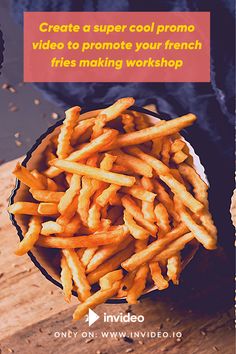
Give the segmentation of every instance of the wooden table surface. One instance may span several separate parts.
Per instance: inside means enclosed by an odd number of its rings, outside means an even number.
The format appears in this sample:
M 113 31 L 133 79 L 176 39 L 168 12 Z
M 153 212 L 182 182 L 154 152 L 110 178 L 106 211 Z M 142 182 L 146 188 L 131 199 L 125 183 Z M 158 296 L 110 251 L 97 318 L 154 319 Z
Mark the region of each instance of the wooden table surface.
M 34 265 L 28 256 L 18 257 L 14 255 L 18 237 L 6 211 L 7 200 L 13 187 L 14 181 L 11 172 L 16 161 L 0 165 L 0 252 L 0 353 L 40 354 L 61 353 L 95 353 L 160 353 L 164 352 L 189 354 L 199 353 L 212 354 L 217 352 L 227 354 L 234 353 L 233 292 L 233 274 L 227 257 L 222 249 L 214 252 L 200 251 L 191 263 L 183 273 L 181 283 L 178 287 L 171 287 L 165 291 L 144 299 L 137 305 L 130 307 L 126 304 L 102 304 L 95 311 L 102 316 L 104 312 L 116 315 L 130 311 L 136 315 L 141 314 L 145 316 L 145 321 L 141 323 L 105 323 L 100 319 L 89 328 L 87 323 L 83 320 L 76 323 L 72 321 L 72 314 L 77 302 L 75 297 L 70 305 L 64 302 L 61 290 L 46 279 Z M 131 332 L 142 331 L 146 337 L 148 333 L 167 332 L 169 336 L 174 332 L 182 332 L 183 336 L 181 340 L 172 337 L 164 338 L 143 338 L 125 339 L 103 338 L 104 332 L 121 331 L 129 338 Z M 89 331 L 95 336 L 90 340 L 85 337 Z M 66 337 L 61 337 L 62 331 Z

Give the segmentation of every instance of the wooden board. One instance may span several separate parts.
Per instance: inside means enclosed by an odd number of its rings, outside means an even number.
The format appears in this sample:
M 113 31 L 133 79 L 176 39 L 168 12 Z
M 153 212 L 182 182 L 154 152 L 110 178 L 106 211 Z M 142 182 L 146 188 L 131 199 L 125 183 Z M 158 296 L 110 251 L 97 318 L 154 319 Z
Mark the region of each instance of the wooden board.
M 0 166 L 0 209 L 1 215 L 0 230 L 0 327 L 1 353 L 25 353 L 29 354 L 60 353 L 126 353 L 130 352 L 141 353 L 199 353 L 212 354 L 217 352 L 227 354 L 234 353 L 234 327 L 232 306 L 233 302 L 233 271 L 227 257 L 221 249 L 214 252 L 200 251 L 193 261 L 184 272 L 179 287 L 171 287 L 164 292 L 160 292 L 142 300 L 138 305 L 134 305 L 130 308 L 127 304 L 106 304 L 99 306 L 95 311 L 102 317 L 89 328 L 87 323 L 80 321 L 76 323 L 71 322 L 72 314 L 77 302 L 75 297 L 70 305 L 64 302 L 61 290 L 47 280 L 33 264 L 28 256 L 18 257 L 14 255 L 14 250 L 18 241 L 18 237 L 6 211 L 8 198 L 13 187 L 14 180 L 10 173 L 17 161 L 13 161 Z M 111 335 L 109 331 L 116 332 L 130 337 L 130 332 L 143 332 L 144 337 L 149 333 L 167 332 L 169 336 L 173 336 L 173 332 L 182 332 L 183 336 L 179 341 L 176 337 L 160 338 L 142 338 L 126 339 L 102 338 L 103 331 Z M 142 314 L 145 318 L 144 323 L 103 323 L 103 313 L 117 315 L 121 312 L 125 314 L 130 310 L 137 315 Z M 89 330 L 95 337 L 90 340 L 82 337 L 82 333 L 87 336 Z M 66 334 L 67 338 L 61 337 L 57 338 L 58 332 Z

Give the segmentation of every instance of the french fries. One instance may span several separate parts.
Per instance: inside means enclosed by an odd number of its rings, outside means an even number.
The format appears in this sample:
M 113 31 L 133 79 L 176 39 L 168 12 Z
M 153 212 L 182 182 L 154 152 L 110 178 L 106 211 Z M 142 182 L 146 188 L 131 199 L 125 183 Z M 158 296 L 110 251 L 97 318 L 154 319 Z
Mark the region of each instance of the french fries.
M 30 170 L 18 163 L 13 173 L 27 188 L 23 189 L 24 200 L 15 199 L 15 203 L 9 206 L 9 212 L 17 217 L 14 220 L 27 223 L 26 232 L 16 251 L 16 255 L 22 255 L 36 247 L 44 256 L 45 248 L 54 270 L 61 282 L 65 300 L 69 303 L 74 289 L 77 293 L 80 302 L 72 317 L 78 321 L 91 309 L 113 297 L 125 298 L 129 304 L 136 304 L 141 295 L 153 288 L 160 290 L 168 288 L 170 280 L 175 286 L 179 284 L 181 272 L 189 260 L 185 253 L 201 244 L 209 250 L 216 248 L 217 233 L 208 205 L 208 187 L 195 170 L 188 147 L 178 132 L 193 123 L 196 119 L 195 115 L 190 114 L 168 121 L 160 121 L 152 126 L 145 114 L 127 109 L 134 104 L 134 99 L 130 97 L 120 99 L 112 105 L 99 111 L 90 118 L 83 120 L 78 106 L 69 109 L 58 133 L 52 135 L 39 163 L 46 170 L 36 169 Z

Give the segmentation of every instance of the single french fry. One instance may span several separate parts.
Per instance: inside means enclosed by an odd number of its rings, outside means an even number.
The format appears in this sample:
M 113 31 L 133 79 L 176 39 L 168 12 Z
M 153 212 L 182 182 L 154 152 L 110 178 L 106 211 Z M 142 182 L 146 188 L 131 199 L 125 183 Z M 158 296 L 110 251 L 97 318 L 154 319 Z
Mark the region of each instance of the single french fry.
M 117 192 L 121 187 L 118 185 L 112 184 L 107 188 L 96 198 L 96 202 L 99 206 L 103 207 L 108 204 L 108 203 L 111 197 L 111 200 Z
M 100 168 L 103 170 L 110 171 L 112 169 L 113 165 L 117 158 L 117 157 L 107 153 L 106 152 L 100 164 Z
M 115 254 L 119 252 L 125 248 L 131 243 L 132 239 L 132 237 L 127 236 L 129 235 L 124 235 L 123 240 L 118 244 L 110 245 L 106 245 L 99 248 L 93 256 L 87 266 L 86 273 L 90 273 L 99 267 L 102 263 Z
M 134 117 L 131 114 L 127 113 L 123 113 L 121 116 L 123 127 L 124 131 L 127 133 L 135 131 L 134 121 Z
M 129 194 L 135 198 L 144 201 L 149 202 L 153 202 L 156 196 L 156 194 L 147 190 L 143 187 L 138 185 L 134 185 L 131 187 L 122 187 L 122 192 Z
M 65 228 L 71 222 L 72 218 L 76 215 L 78 203 L 78 196 L 76 195 L 71 203 L 67 208 L 65 212 L 57 218 L 56 222 L 61 225 Z
M 153 281 L 156 286 L 158 290 L 163 290 L 167 288 L 168 288 L 169 284 L 167 280 L 166 280 L 162 274 L 162 272 L 159 263 L 155 261 L 149 263 L 149 267 L 151 272 L 151 274 Z
M 72 236 L 78 232 L 80 228 L 81 224 L 81 220 L 78 214 L 75 214 L 66 225 L 65 223 L 62 222 L 65 221 L 64 215 L 59 217 L 57 220 L 57 223 L 61 226 L 63 230 L 62 233 L 58 233 L 57 236 L 64 237 L 68 237 Z
M 106 115 L 100 115 L 96 120 L 93 127 L 93 131 L 91 136 L 91 140 L 92 140 L 103 134 L 103 130 L 106 123 L 106 117 L 107 119 Z
M 17 164 L 14 170 L 13 169 L 13 174 L 23 183 L 30 188 L 37 189 L 45 189 L 45 185 L 42 181 L 37 178 L 29 171 L 23 166 L 19 163 L 17 163 Z
M 56 203 L 50 203 L 42 202 L 38 204 L 38 213 L 41 215 L 49 216 L 52 215 L 57 215 L 58 213 L 58 204 Z
M 69 154 L 71 150 L 71 140 L 75 126 L 77 125 L 79 116 L 81 109 L 80 107 L 76 106 L 75 106 L 65 112 L 66 117 L 63 122 L 63 125 L 61 126 L 61 130 L 58 137 L 57 154 L 58 158 L 66 158 Z
M 134 220 L 132 215 L 126 210 L 124 210 L 124 221 L 129 230 L 131 235 L 136 239 L 143 240 L 143 239 L 147 239 L 149 235 L 149 231 L 146 230 L 142 227 L 137 224 Z
M 154 203 L 153 201 L 151 202 L 142 201 L 142 212 L 145 219 L 152 223 L 156 222 L 155 221 L 154 207 Z M 150 178 L 144 177 L 141 179 L 141 183 L 143 186 L 147 191 L 152 192 L 153 190 L 153 184 Z
M 72 291 L 73 287 L 72 280 L 72 274 L 70 269 L 67 263 L 65 256 L 62 253 L 61 262 L 61 271 L 60 276 L 61 282 L 63 289 L 64 297 L 65 301 L 69 303 L 71 299 Z
M 98 248 L 99 247 L 93 247 L 91 248 L 86 248 L 81 258 L 81 261 L 85 268 L 85 270 L 87 266 L 92 258 L 96 252 Z
M 67 158 L 68 161 L 76 162 L 77 161 L 88 158 L 89 157 L 101 150 L 104 146 L 106 146 L 118 135 L 118 131 L 113 129 L 104 129 L 104 133 L 83 146 L 77 150 L 73 151 Z
M 168 212 L 164 205 L 162 203 L 158 203 L 155 208 L 154 211 L 156 219 L 157 224 L 159 228 L 158 237 L 160 238 L 164 236 L 171 230 L 169 216 Z
M 87 225 L 88 220 L 88 216 L 90 204 L 90 200 L 92 196 L 99 187 L 99 181 L 95 180 L 91 180 L 93 179 L 83 176 L 82 179 L 82 185 L 78 199 L 78 205 L 77 210 L 84 225 Z
M 114 104 L 102 110 L 99 114 L 97 118 L 97 119 L 101 116 L 106 115 L 107 118 L 106 119 L 107 122 L 112 120 L 116 118 L 124 111 L 134 104 L 135 100 L 131 97 L 127 97 L 119 99 L 114 103 Z
M 74 174 L 84 175 L 91 178 L 105 182 L 122 186 L 132 186 L 135 182 L 135 177 L 128 176 L 107 171 L 94 167 L 88 166 L 85 165 L 77 162 L 72 162 L 64 160 L 59 160 L 59 159 L 53 161 L 53 165 L 58 168 L 67 172 L 76 173 Z
M 98 228 L 99 230 L 101 215 L 101 206 L 95 203 L 91 206 L 91 207 L 88 212 L 87 224 L 88 224 L 89 229 L 96 231 Z
M 172 157 L 172 161 L 177 164 L 179 164 L 185 161 L 188 157 L 189 156 L 182 151 L 179 151 L 175 153 Z
M 100 278 L 106 274 L 119 268 L 121 263 L 125 260 L 130 257 L 130 256 L 133 252 L 133 244 L 131 243 L 130 245 L 121 251 L 116 254 L 112 257 L 106 262 L 102 264 L 96 269 L 90 273 L 88 274 L 87 278 L 90 284 L 94 284 L 99 281 Z
M 174 256 L 185 247 L 185 245 L 194 239 L 194 234 L 190 232 L 181 236 L 177 239 L 167 245 L 166 249 L 165 249 L 156 255 L 153 259 L 153 261 L 156 261 L 161 262 L 166 260 Z
M 159 253 L 170 243 L 184 234 L 189 231 L 188 230 L 187 228 L 184 224 L 180 224 L 170 232 L 163 238 L 155 241 L 150 244 L 143 250 L 135 254 L 130 258 L 125 261 L 121 264 L 124 269 L 128 271 L 132 271 L 139 267 L 141 265 L 148 262 L 149 261 Z
M 45 176 L 37 170 L 35 169 L 31 171 L 31 174 L 43 185 L 46 190 L 48 185 L 47 178 L 46 176 Z
M 25 254 L 33 248 L 39 237 L 41 229 L 41 218 L 37 216 L 32 216 L 30 220 L 27 232 L 25 234 L 23 239 L 19 244 L 16 251 L 15 250 L 15 254 L 20 256 Z
M 179 278 L 181 271 L 181 258 L 179 252 L 178 254 L 169 258 L 167 262 L 167 275 L 170 281 L 171 280 L 176 285 L 180 284 L 179 283 Z
M 126 146 L 135 145 L 141 144 L 151 140 L 173 134 L 193 124 L 196 119 L 196 115 L 190 113 L 183 116 L 166 122 L 162 124 L 157 124 L 157 125 L 134 132 L 124 134 L 118 136 L 116 140 L 109 148 L 114 149 Z
M 64 214 L 69 206 L 72 202 L 75 197 L 79 192 L 81 187 L 81 176 L 74 174 L 71 176 L 70 186 L 66 191 L 60 200 L 58 206 L 58 211 L 61 213 L 59 214 Z
M 114 230 L 107 231 L 85 236 L 64 237 L 48 236 L 40 236 L 37 242 L 39 246 L 51 248 L 64 248 L 62 249 L 81 248 L 88 247 L 88 248 L 114 243 L 118 243 L 124 238 L 124 233 L 128 235 L 128 229 L 124 226 L 116 226 Z
M 90 293 L 91 288 L 85 274 L 85 270 L 79 259 L 79 258 L 75 250 L 69 249 L 71 250 L 65 249 L 61 251 L 65 257 L 72 274 L 73 280 L 75 284 L 78 296 L 81 301 L 85 301 L 91 294 L 91 291 Z
M 185 205 L 190 208 L 194 212 L 198 212 L 204 208 L 203 204 L 193 197 L 187 190 L 185 186 L 178 181 L 173 177 L 169 168 L 159 160 L 145 153 L 141 149 L 134 147 L 129 147 L 128 151 L 149 163 L 158 174 L 161 180 L 166 183 L 171 190 L 183 203 Z
M 168 166 L 169 164 L 170 158 L 171 142 L 169 138 L 167 137 L 163 139 L 162 149 L 161 154 L 161 159 L 164 164 Z
M 175 210 L 174 203 L 169 194 L 165 189 L 163 185 L 160 182 L 154 181 L 154 191 L 156 192 L 157 196 L 157 200 L 159 200 L 165 207 L 168 211 L 168 212 L 174 219 L 174 220 L 178 221 L 179 217 L 176 211 Z
M 123 273 L 121 269 L 108 273 L 102 277 L 99 281 L 99 284 L 102 290 L 110 289 L 116 281 L 120 281 L 123 277 Z
M 199 242 L 207 249 L 211 250 L 216 248 L 216 238 L 210 235 L 206 229 L 202 226 L 198 224 L 197 223 L 186 209 L 181 203 L 181 202 L 177 201 L 177 197 L 175 200 L 176 205 L 176 209 L 178 209 L 178 212 L 180 216 L 181 221 L 183 222 L 194 235 Z
M 20 214 L 33 215 L 37 216 L 40 215 L 38 211 L 38 208 L 39 204 L 30 202 L 16 202 L 8 207 L 8 209 L 9 213 L 14 214 Z
M 125 167 L 129 170 L 133 171 L 133 173 L 135 173 L 148 177 L 152 177 L 152 167 L 148 165 L 145 161 L 143 161 L 140 159 L 131 155 L 125 153 L 120 150 L 117 150 L 109 152 L 116 155 L 114 156 L 117 156 L 116 162 L 117 164 Z
M 113 296 L 117 293 L 120 286 L 120 281 L 118 281 L 113 284 L 111 288 L 103 290 L 98 291 L 88 298 L 85 302 L 78 305 L 73 315 L 73 319 L 75 320 L 79 320 L 85 316 L 89 310 L 94 308 L 98 305 L 104 302 L 108 299 Z
M 122 197 L 122 204 L 127 211 L 132 215 L 134 219 L 146 229 L 151 235 L 155 237 L 157 233 L 157 228 L 154 224 L 149 222 L 149 221 L 144 219 L 143 215 L 141 210 L 131 197 L 126 195 L 127 196 Z
M 138 299 L 142 294 L 145 288 L 146 284 L 147 277 L 149 269 L 147 264 L 144 264 L 140 266 L 140 267 L 137 271 L 134 278 L 133 283 L 130 289 L 128 290 L 126 299 L 129 305 L 130 304 L 136 304 Z
M 62 233 L 64 230 L 62 226 L 54 221 L 45 221 L 47 222 L 42 223 L 42 227 L 41 234 L 45 236 Z
M 35 200 L 42 202 L 46 202 L 59 203 L 61 199 L 64 195 L 64 192 L 57 192 L 46 190 L 42 190 L 30 189 L 30 192 Z

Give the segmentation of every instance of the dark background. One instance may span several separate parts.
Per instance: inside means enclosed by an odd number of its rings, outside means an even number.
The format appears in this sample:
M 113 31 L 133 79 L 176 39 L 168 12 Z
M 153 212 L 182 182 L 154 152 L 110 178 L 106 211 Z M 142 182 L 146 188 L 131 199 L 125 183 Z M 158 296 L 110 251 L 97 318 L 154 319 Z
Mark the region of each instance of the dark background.
M 123 96 L 134 96 L 138 105 L 152 103 L 156 104 L 158 110 L 167 113 L 171 118 L 191 111 L 198 116 L 198 122 L 187 131 L 191 134 L 186 137 L 194 147 L 204 166 L 211 186 L 209 196 L 211 209 L 219 231 L 219 240 L 230 259 L 233 260 L 233 228 L 231 223 L 229 210 L 234 183 L 234 83 L 234 1 L 230 0 L 171 0 L 142 1 L 138 0 L 78 0 L 74 1 L 50 0 L 11 0 L 0 0 L 0 21 L 5 43 L 4 61 L 0 80 L 0 84 L 11 84 L 15 89 L 0 89 L 1 124 L 0 135 L 0 159 L 5 161 L 13 159 L 22 155 L 32 146 L 36 138 L 55 122 L 51 115 L 55 118 L 63 117 L 63 109 L 76 104 L 88 107 L 93 104 L 110 104 L 116 99 Z M 62 83 L 22 84 L 23 73 L 22 54 L 23 49 L 22 32 L 22 17 L 23 11 L 211 11 L 211 83 L 156 83 L 100 84 Z M 36 106 L 35 99 L 41 101 Z

